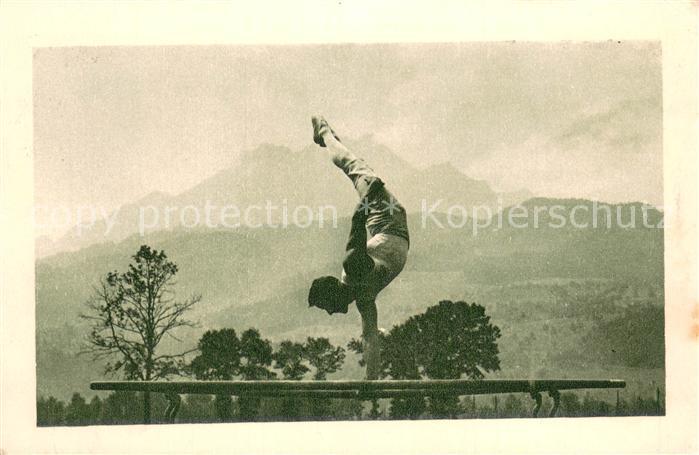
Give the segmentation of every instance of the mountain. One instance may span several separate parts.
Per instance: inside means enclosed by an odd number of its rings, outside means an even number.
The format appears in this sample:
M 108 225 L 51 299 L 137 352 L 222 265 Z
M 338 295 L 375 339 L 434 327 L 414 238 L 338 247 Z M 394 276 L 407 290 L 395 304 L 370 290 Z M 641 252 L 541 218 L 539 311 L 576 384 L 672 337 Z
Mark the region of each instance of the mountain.
M 582 364 L 585 358 L 569 354 L 585 350 L 601 308 L 590 303 L 601 300 L 609 314 L 638 302 L 663 305 L 663 229 L 638 225 L 632 228 L 606 224 L 606 212 L 626 214 L 643 209 L 641 204 L 604 205 L 591 201 L 534 198 L 523 203 L 528 215 L 517 217 L 518 225 L 499 224 L 499 218 L 507 219 L 516 207 L 509 207 L 477 222 L 476 230 L 473 221 L 452 223 L 448 214 L 435 212 L 426 218 L 422 212 L 409 215 L 412 248 L 404 271 L 379 297 L 380 324 L 387 329 L 443 299 L 464 299 L 485 305 L 494 322 L 502 328 L 501 355 L 504 375 L 561 375 L 558 360 L 563 356 L 574 364 L 579 358 L 581 375 L 600 370 L 610 375 L 621 371 L 608 365 Z M 276 343 L 285 339 L 302 340 L 309 336 L 327 336 L 337 345 L 359 335 L 359 318 L 355 311 L 330 317 L 323 312 L 308 308 L 306 301 L 308 285 L 315 276 L 339 273 L 349 224 L 348 218 L 340 218 L 336 227 L 328 223 L 324 225 L 222 229 L 177 227 L 124 238 L 120 241 L 96 244 L 73 252 L 64 252 L 36 261 L 37 372 L 39 393 L 66 398 L 75 390 L 89 395 L 86 384 L 103 376 L 99 365 L 77 354 L 87 330 L 79 316 L 93 286 L 109 270 L 123 270 L 142 243 L 164 250 L 179 267 L 176 290 L 181 297 L 200 292 L 204 299 L 188 316 L 200 322 L 200 327 L 182 332 L 182 346 L 191 347 L 208 328 L 234 327 L 238 331 L 253 326 Z M 226 188 L 231 175 L 222 173 L 208 181 L 209 188 Z M 561 213 L 569 218 L 574 211 L 578 226 L 555 227 Z M 205 194 L 200 187 L 180 196 L 180 201 L 195 200 Z M 648 222 L 658 223 L 663 214 L 646 207 Z M 288 151 L 269 149 L 269 166 Z M 573 298 L 584 290 L 595 293 L 599 289 L 603 297 Z M 269 188 L 279 188 L 284 180 L 269 176 Z M 604 293 L 609 285 L 622 290 L 612 298 Z M 563 207 L 554 211 L 535 211 L 535 207 Z M 592 225 L 595 206 L 601 223 Z M 254 197 L 250 190 L 240 190 L 239 196 Z M 446 167 L 441 175 L 459 177 Z M 547 329 L 547 337 L 529 338 Z M 237 182 L 251 182 L 252 177 L 241 176 Z M 564 313 L 578 303 L 574 313 Z M 566 374 L 577 371 L 567 365 Z M 518 227 L 526 220 L 530 228 Z M 359 374 L 350 368 L 344 374 Z M 291 172 L 280 167 L 274 172 Z M 462 184 L 480 186 L 476 181 Z
M 223 170 L 180 194 L 172 195 L 160 192 L 152 193 L 111 213 L 107 220 L 99 219 L 92 226 L 73 229 L 55 242 L 37 241 L 37 256 L 42 257 L 62 251 L 75 251 L 94 244 L 121 241 L 142 230 L 150 232 L 198 224 L 221 225 L 236 210 L 252 224 L 280 221 L 285 206 L 290 217 L 298 209 L 297 218 L 303 218 L 307 213 L 306 207 L 316 210 L 328 206 L 335 207 L 339 217 L 345 215 L 356 205 L 356 196 L 350 183 L 330 161 L 325 150 L 313 145 L 296 152 L 285 147 L 266 144 L 243 153 L 239 165 Z M 423 169 L 416 169 L 369 136 L 353 141 L 347 141 L 348 147 L 372 166 L 410 213 L 420 212 L 424 203 L 430 206 L 439 201 L 445 207 L 456 205 L 467 207 L 484 204 L 496 206 L 499 195 L 505 204 L 516 203 L 531 195 L 526 191 L 498 195 L 485 181 L 471 179 L 446 162 Z M 273 216 L 268 219 L 265 207 L 268 203 L 272 205 Z

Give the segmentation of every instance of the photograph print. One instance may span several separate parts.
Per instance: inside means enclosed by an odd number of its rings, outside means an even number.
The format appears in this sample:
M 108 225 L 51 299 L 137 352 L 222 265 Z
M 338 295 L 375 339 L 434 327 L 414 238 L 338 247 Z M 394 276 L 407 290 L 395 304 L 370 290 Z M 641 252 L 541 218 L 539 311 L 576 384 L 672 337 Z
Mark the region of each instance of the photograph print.
M 268 45 L 37 47 L 33 53 L 34 215 L 35 222 L 37 426 L 62 426 L 247 422 L 665 416 L 663 125 L 662 66 L 660 41 L 609 41 Z

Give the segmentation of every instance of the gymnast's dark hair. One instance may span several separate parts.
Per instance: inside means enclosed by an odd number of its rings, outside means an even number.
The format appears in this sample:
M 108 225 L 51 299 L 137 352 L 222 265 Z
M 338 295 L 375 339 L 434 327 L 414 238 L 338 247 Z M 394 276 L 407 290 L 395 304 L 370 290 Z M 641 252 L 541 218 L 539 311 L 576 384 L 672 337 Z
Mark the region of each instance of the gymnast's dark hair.
M 349 303 L 345 286 L 336 277 L 330 276 L 324 276 L 314 280 L 309 291 L 308 300 L 309 306 L 314 306 L 323 309 L 332 314 L 338 312 L 343 313 L 347 313 Z

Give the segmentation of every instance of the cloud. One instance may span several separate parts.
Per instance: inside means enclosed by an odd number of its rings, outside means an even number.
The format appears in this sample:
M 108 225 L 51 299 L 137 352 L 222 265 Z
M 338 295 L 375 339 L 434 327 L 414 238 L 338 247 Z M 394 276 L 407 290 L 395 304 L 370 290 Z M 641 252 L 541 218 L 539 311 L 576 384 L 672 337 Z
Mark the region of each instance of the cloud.
M 659 42 L 609 42 L 597 43 L 469 43 L 361 45 L 132 47 L 59 48 L 37 50 L 34 59 L 34 91 L 36 201 L 44 205 L 82 204 L 114 208 L 156 190 L 179 193 L 237 161 L 241 152 L 269 142 L 297 149 L 311 143 L 309 115 L 324 112 L 344 138 L 372 134 L 406 160 L 419 167 L 446 161 L 477 175 L 489 175 L 499 186 L 517 185 L 578 198 L 598 192 L 604 198 L 637 199 L 658 193 L 661 165 L 661 71 Z M 619 184 L 602 181 L 594 175 L 611 173 L 615 169 Z M 645 184 L 627 184 L 638 176 L 647 179 Z M 580 171 L 590 168 L 587 178 L 579 178 Z
M 474 177 L 488 180 L 501 190 L 510 191 L 525 188 L 540 196 L 563 197 L 573 196 L 612 202 L 642 201 L 658 205 L 663 205 L 662 164 L 662 134 L 660 108 L 645 100 L 632 99 L 618 103 L 609 109 L 583 113 L 569 122 L 560 134 L 549 135 L 544 132 L 535 133 L 520 145 L 499 148 L 469 163 L 463 168 L 466 173 Z
M 608 147 L 619 153 L 641 153 L 651 151 L 658 151 L 661 146 L 662 130 L 662 106 L 659 101 L 649 98 L 643 99 L 627 99 L 606 110 L 582 115 L 570 123 L 554 140 L 564 148 L 594 147 L 603 146 Z

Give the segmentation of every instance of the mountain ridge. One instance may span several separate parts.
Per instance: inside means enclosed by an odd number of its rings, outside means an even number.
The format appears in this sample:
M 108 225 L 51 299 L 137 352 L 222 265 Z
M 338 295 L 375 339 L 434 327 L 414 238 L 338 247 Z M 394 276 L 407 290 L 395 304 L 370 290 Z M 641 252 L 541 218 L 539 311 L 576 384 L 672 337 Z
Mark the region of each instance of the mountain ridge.
M 84 303 L 90 297 L 93 285 L 109 271 L 124 270 L 142 243 L 164 251 L 178 265 L 177 294 L 180 299 L 192 294 L 203 294 L 203 300 L 188 317 L 201 322 L 200 328 L 181 334 L 186 347 L 192 347 L 205 329 L 227 327 L 241 329 L 254 326 L 275 343 L 283 339 L 303 340 L 308 336 L 327 336 L 337 344 L 359 335 L 359 318 L 354 310 L 349 315 L 328 317 L 325 313 L 308 308 L 306 297 L 309 283 L 317 276 L 339 274 L 350 220 L 342 216 L 336 227 L 326 226 L 226 230 L 181 228 L 152 232 L 141 238 L 137 233 L 119 242 L 103 243 L 41 259 L 36 263 L 36 316 L 38 391 L 63 397 L 71 391 L 84 390 L 89 381 L 101 378 L 98 365 L 75 354 L 87 331 L 78 315 L 85 310 Z M 475 301 L 485 305 L 495 322 L 506 328 L 502 345 L 505 369 L 511 374 L 535 374 L 538 370 L 520 370 L 518 346 L 526 334 L 519 331 L 528 326 L 518 319 L 534 317 L 541 321 L 560 319 L 565 305 L 557 302 L 554 291 L 562 286 L 571 292 L 617 282 L 643 293 L 651 292 L 660 300 L 663 286 L 663 230 L 640 227 L 633 229 L 576 228 L 502 229 L 495 227 L 474 233 L 468 225 L 461 228 L 441 227 L 431 222 L 422 227 L 420 213 L 407 216 L 411 232 L 411 250 L 403 273 L 379 296 L 380 325 L 388 328 L 444 299 Z M 556 338 L 547 342 L 537 349 L 559 349 L 557 344 L 573 342 Z M 434 215 L 446 226 L 447 214 Z M 569 322 L 588 327 L 573 317 Z M 585 338 L 574 338 L 584 347 Z M 551 350 L 551 359 L 560 354 Z M 530 368 L 540 368 L 532 361 Z
M 173 207 L 181 211 L 190 206 L 203 213 L 207 203 L 220 207 L 231 205 L 243 208 L 271 201 L 275 205 L 285 201 L 289 207 L 319 207 L 329 205 L 336 207 L 339 213 L 347 213 L 355 204 L 356 196 L 349 182 L 342 178 L 342 173 L 330 161 L 325 150 L 313 145 L 295 151 L 285 146 L 269 144 L 262 145 L 244 152 L 238 164 L 221 170 L 188 189 L 176 194 L 154 191 L 135 201 L 124 204 L 109 214 L 115 219 L 112 226 L 103 220 L 98 220 L 91 226 L 75 227 L 54 242 L 43 239 L 36 242 L 37 256 L 42 257 L 62 251 L 74 251 L 89 245 L 106 241 L 121 241 L 144 226 L 150 231 L 173 228 L 188 220 L 178 212 L 166 221 L 166 207 Z M 496 193 L 486 181 L 470 178 L 450 163 L 441 163 L 422 169 L 415 168 L 369 135 L 355 140 L 346 140 L 348 146 L 359 156 L 363 156 L 389 186 L 410 213 L 420 210 L 422 200 L 443 199 L 449 203 L 470 206 L 476 204 L 495 204 L 500 195 L 508 202 L 514 202 L 527 193 Z M 157 223 L 151 223 L 157 214 Z

